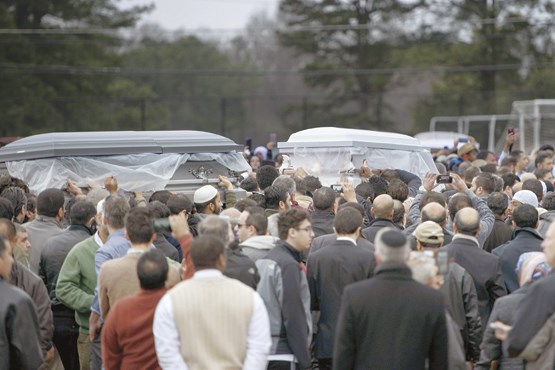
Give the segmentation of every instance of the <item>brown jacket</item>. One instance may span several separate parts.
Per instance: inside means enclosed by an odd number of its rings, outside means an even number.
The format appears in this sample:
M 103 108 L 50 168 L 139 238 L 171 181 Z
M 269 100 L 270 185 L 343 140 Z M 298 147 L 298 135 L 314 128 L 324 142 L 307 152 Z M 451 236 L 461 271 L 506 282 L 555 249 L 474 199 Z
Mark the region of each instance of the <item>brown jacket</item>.
M 137 264 L 139 259 L 142 254 L 141 251 L 131 248 L 126 256 L 105 262 L 100 270 L 99 279 L 99 298 L 102 317 L 106 319 L 110 309 L 119 299 L 132 295 L 140 291 L 140 285 L 137 273 Z M 170 288 L 177 284 L 180 280 L 179 270 L 170 263 L 170 266 L 166 283 L 166 287 Z

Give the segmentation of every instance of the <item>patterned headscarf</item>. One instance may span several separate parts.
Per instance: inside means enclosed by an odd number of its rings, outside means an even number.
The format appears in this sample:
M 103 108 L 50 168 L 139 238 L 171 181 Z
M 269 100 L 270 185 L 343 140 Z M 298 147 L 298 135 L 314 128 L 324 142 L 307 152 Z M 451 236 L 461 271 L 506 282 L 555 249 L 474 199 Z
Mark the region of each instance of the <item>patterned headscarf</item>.
M 546 261 L 545 254 L 542 252 L 529 252 L 521 255 L 518 260 L 516 270 L 519 277 L 519 282 L 520 286 L 524 286 L 526 284 L 537 280 L 548 275 L 552 269 Z

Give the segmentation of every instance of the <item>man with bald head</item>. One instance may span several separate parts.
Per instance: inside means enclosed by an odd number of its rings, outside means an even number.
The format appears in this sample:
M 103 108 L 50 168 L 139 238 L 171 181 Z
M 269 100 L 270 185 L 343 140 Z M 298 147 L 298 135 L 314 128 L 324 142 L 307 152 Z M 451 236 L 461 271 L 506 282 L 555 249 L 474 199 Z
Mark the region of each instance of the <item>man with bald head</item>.
M 444 236 L 444 245 L 448 244 L 452 241 L 453 235 L 450 231 L 446 229 L 447 221 L 447 216 L 448 214 L 446 208 L 440 204 L 435 202 L 432 202 L 423 207 L 421 214 L 421 222 L 432 221 L 438 224 L 442 228 Z
M 458 211 L 454 218 L 453 230 L 454 234 L 452 242 L 442 248 L 448 251 L 449 259 L 463 267 L 471 275 L 474 282 L 478 297 L 479 309 L 482 323 L 487 323 L 491 310 L 496 299 L 507 294 L 500 267 L 499 258 L 487 252 L 480 248 L 480 244 L 476 237 L 480 230 L 480 218 L 478 212 L 474 209 L 470 207 L 465 207 Z
M 393 199 L 390 195 L 382 194 L 375 198 L 372 206 L 371 213 L 374 219 L 367 228 L 365 228 L 362 232 L 365 238 L 369 241 L 373 243 L 377 232 L 383 228 L 388 227 L 399 229 L 392 221 L 394 212 L 394 204 Z

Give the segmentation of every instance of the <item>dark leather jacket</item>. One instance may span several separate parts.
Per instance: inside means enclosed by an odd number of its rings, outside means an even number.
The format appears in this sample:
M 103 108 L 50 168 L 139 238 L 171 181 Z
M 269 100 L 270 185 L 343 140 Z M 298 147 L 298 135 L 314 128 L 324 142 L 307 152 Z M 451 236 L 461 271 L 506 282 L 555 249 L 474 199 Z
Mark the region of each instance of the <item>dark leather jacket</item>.
M 480 356 L 480 346 L 482 338 L 482 325 L 478 305 L 478 300 L 476 290 L 471 276 L 466 270 L 456 263 L 451 263 L 448 274 L 445 277 L 441 290 L 444 294 L 446 307 L 453 319 L 460 329 L 464 343 L 466 359 L 470 361 L 477 361 Z

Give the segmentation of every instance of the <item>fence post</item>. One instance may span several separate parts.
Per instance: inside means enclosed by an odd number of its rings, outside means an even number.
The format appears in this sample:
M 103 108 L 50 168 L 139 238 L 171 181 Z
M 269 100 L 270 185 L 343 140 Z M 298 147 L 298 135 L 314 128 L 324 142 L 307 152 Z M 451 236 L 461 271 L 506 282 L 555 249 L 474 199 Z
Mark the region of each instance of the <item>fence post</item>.
M 307 129 L 308 125 L 308 100 L 306 96 L 304 98 L 303 96 L 302 109 L 302 127 L 303 129 Z
M 146 130 L 146 103 L 144 98 L 140 100 L 141 121 L 141 130 L 144 131 Z
M 221 132 L 222 136 L 225 136 L 226 132 L 226 98 L 224 97 L 222 97 L 220 102 L 221 122 Z

